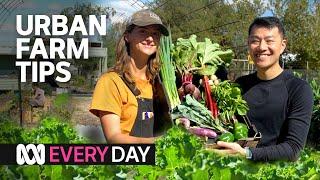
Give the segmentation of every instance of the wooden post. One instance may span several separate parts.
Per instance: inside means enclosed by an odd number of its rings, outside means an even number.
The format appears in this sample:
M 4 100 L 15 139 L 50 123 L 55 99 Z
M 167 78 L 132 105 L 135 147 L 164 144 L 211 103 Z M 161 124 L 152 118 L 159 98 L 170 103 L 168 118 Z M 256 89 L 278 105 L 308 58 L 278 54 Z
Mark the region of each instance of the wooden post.
M 306 63 L 306 67 L 307 65 L 306 70 L 306 81 L 308 81 L 309 71 L 309 64 L 307 60 Z
M 19 104 L 20 120 L 20 126 L 23 127 L 23 117 L 22 102 L 22 94 L 21 90 L 22 92 L 21 87 L 21 71 L 19 70 L 18 80 L 18 84 L 19 100 Z

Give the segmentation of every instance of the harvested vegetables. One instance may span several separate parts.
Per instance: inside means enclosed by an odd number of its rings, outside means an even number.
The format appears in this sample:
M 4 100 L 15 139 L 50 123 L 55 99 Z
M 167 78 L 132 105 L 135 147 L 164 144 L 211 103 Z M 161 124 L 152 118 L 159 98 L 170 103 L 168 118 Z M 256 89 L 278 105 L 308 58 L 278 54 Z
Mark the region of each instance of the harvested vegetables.
M 180 101 L 176 85 L 175 86 L 176 79 L 174 66 L 173 66 L 170 53 L 171 47 L 171 34 L 170 32 L 169 36 L 162 36 L 160 42 L 160 63 L 161 61 L 160 75 L 162 82 L 166 91 L 166 94 L 169 100 L 170 108 L 171 109 L 172 109 L 177 106 L 180 102 Z
M 194 95 L 192 96 L 199 101 L 201 100 L 201 95 L 200 91 L 192 82 L 192 74 L 183 74 L 182 77 L 182 85 L 178 90 L 178 95 L 179 93 L 180 100 L 184 100 L 185 96 L 188 94 Z
M 178 72 L 182 75 L 186 73 L 191 73 L 203 75 L 210 75 L 215 74 L 216 70 L 217 70 L 219 65 L 224 65 L 228 66 L 234 56 L 232 50 L 228 50 L 224 51 L 221 49 L 220 45 L 216 43 L 212 43 L 210 39 L 206 38 L 204 42 L 197 42 L 197 35 L 192 35 L 187 39 L 179 38 L 176 44 L 173 48 L 172 53 L 172 57 L 174 60 L 174 64 Z
M 210 129 L 214 130 L 218 132 L 227 132 L 227 131 L 220 122 L 215 120 L 212 115 L 210 111 L 203 105 L 200 103 L 190 95 L 186 95 L 186 101 L 177 106 L 177 107 L 173 109 L 172 116 L 173 119 L 178 119 L 176 118 L 184 117 L 194 122 L 200 126 L 201 127 Z
M 172 118 L 185 118 L 176 122 L 181 124 L 192 133 L 201 136 L 205 136 L 213 138 L 219 135 L 219 139 L 228 142 L 248 137 L 248 131 L 247 127 L 233 119 L 235 114 L 244 115 L 248 109 L 246 103 L 242 99 L 240 89 L 225 83 L 220 83 L 218 78 L 214 75 L 219 66 L 223 65 L 226 66 L 230 63 L 233 57 L 233 53 L 230 49 L 225 51 L 221 49 L 220 45 L 216 43 L 212 43 L 210 39 L 206 38 L 203 42 L 197 42 L 197 35 L 192 35 L 187 39 L 179 38 L 174 46 L 171 53 L 174 65 L 177 72 L 181 77 L 182 81 L 182 86 L 177 90 L 182 103 L 172 110 Z M 193 83 L 193 75 L 195 74 L 200 75 L 202 81 L 199 83 L 205 88 L 202 96 L 200 91 Z M 202 98 L 204 96 L 206 106 L 200 103 Z M 190 127 L 190 121 L 195 123 L 197 127 Z M 237 104 L 230 107 L 231 109 L 225 106 L 229 106 L 233 102 Z M 235 100 L 232 98 L 238 98 Z
M 211 85 L 211 90 L 212 96 L 216 98 L 219 111 L 219 117 L 221 121 L 225 124 L 229 124 L 232 123 L 233 119 L 236 114 L 242 116 L 246 115 L 247 112 L 249 108 L 246 102 L 242 97 L 240 88 L 235 84 L 228 81 L 224 81 L 216 85 Z
M 229 142 L 233 142 L 234 140 L 234 135 L 232 133 L 228 132 L 224 133 L 223 134 L 219 136 L 218 140 L 220 141 Z
M 234 125 L 233 133 L 234 135 L 234 139 L 237 140 L 245 138 L 249 137 L 248 136 L 248 129 L 246 125 L 246 124 L 241 123 L 237 122 L 235 122 Z
M 197 127 L 192 127 L 188 129 L 190 133 L 191 132 L 193 134 L 200 136 L 205 136 L 210 138 L 214 138 L 217 137 L 217 133 L 214 131 L 210 129 Z

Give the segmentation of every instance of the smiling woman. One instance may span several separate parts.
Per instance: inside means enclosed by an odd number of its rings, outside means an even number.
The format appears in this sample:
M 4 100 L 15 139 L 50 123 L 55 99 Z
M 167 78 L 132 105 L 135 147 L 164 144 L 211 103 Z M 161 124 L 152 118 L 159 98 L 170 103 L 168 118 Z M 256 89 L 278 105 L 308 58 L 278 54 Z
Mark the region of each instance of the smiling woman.
M 168 31 L 158 16 L 149 10 L 142 10 L 133 14 L 127 25 L 126 29 L 117 45 L 116 58 L 116 65 L 108 72 L 103 75 L 97 83 L 93 96 L 90 111 L 100 118 L 103 130 L 106 138 L 109 143 L 154 143 L 154 128 L 155 124 L 153 106 L 154 88 L 159 70 L 160 66 L 159 59 L 159 44 L 161 35 L 168 35 Z

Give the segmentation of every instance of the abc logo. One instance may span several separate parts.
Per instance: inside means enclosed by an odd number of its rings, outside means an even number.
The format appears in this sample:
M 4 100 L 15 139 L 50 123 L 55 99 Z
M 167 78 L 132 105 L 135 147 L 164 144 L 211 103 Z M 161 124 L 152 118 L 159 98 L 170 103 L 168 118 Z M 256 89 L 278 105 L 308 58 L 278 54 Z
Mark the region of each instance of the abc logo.
M 17 164 L 22 165 L 25 163 L 29 165 L 32 165 L 36 163 L 40 165 L 43 165 L 45 162 L 45 146 L 42 144 L 38 144 L 37 146 L 33 144 L 29 144 L 25 146 L 24 144 L 18 144 L 16 148 L 16 160 Z M 32 158 L 30 158 L 29 153 L 31 149 L 33 156 Z

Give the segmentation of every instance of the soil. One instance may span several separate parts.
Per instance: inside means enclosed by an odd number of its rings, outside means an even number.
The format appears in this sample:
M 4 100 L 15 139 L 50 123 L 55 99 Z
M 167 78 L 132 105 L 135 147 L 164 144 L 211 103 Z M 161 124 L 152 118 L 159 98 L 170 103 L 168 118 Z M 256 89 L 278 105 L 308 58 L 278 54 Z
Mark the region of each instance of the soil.
M 71 101 L 72 106 L 73 104 L 74 110 L 74 111 L 71 118 L 72 123 L 76 124 L 87 125 L 101 125 L 100 122 L 99 118 L 89 112 L 89 108 L 91 103 L 91 97 L 86 97 L 72 96 Z

